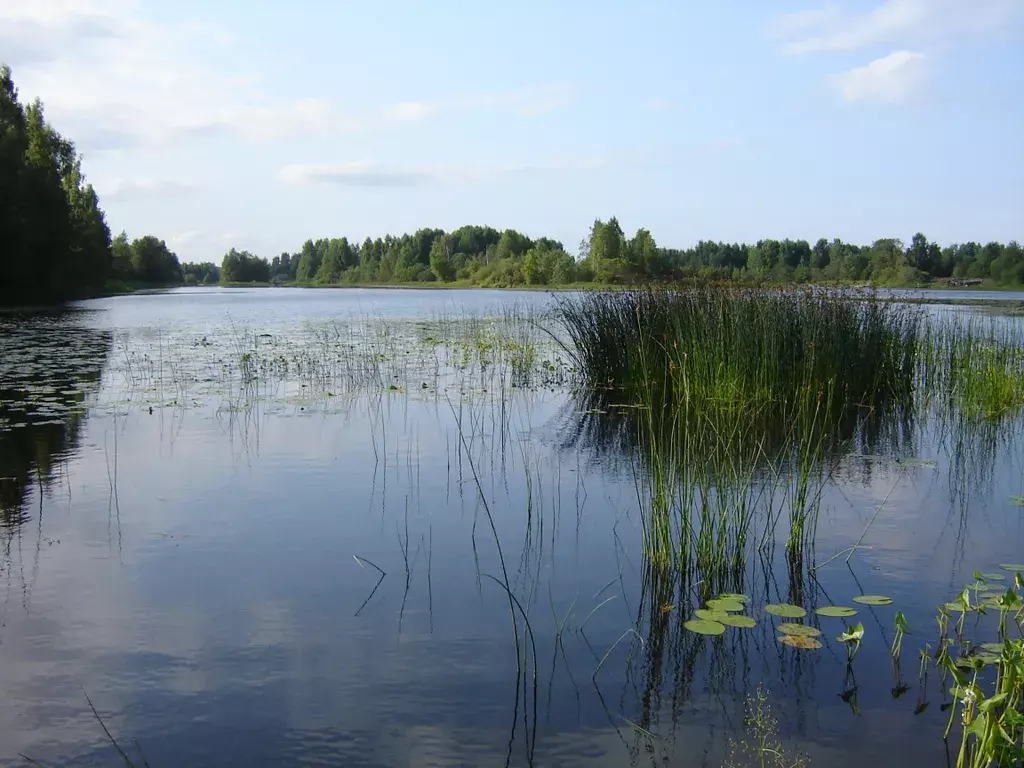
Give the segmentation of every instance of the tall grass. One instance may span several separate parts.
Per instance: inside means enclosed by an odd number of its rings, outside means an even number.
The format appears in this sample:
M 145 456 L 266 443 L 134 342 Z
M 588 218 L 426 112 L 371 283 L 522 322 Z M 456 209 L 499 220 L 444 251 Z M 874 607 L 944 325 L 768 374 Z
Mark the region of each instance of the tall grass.
M 991 421 L 1024 411 L 1024 327 L 1019 323 L 1009 323 L 999 318 L 969 318 L 958 322 L 946 322 L 937 327 L 929 327 L 924 337 L 921 372 L 921 389 L 932 394 L 941 413 L 958 415 L 973 421 Z
M 855 433 L 858 424 L 886 413 L 912 417 L 921 323 L 919 311 L 889 303 L 830 292 L 707 288 L 690 291 L 656 290 L 588 294 L 561 300 L 557 311 L 568 341 L 567 350 L 589 390 L 605 391 L 612 402 L 598 410 L 635 409 L 639 463 L 637 474 L 645 548 L 652 564 L 696 568 L 702 573 L 741 566 L 749 543 L 770 544 L 785 509 L 788 526 L 787 546 L 796 553 L 812 539 L 829 453 Z

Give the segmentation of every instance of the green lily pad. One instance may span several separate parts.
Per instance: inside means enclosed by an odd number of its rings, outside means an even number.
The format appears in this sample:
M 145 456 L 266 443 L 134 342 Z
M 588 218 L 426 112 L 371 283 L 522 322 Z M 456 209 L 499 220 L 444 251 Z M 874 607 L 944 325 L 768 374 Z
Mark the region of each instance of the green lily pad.
M 806 610 L 799 606 L 783 603 L 778 604 L 770 604 L 764 607 L 765 612 L 774 615 L 785 618 L 802 618 L 806 616 Z
M 817 628 L 807 625 L 795 623 L 785 623 L 778 626 L 779 633 L 809 637 L 817 637 L 822 634 Z
M 725 623 L 721 620 L 729 615 L 726 612 L 707 609 L 698 609 L 694 611 L 694 615 L 698 620 L 715 622 L 720 623 Z
M 954 612 L 964 612 L 964 607 L 962 603 L 958 602 L 948 602 L 943 606 L 947 611 Z
M 816 609 L 815 613 L 820 616 L 832 618 L 846 618 L 856 615 L 857 611 L 851 608 L 843 606 L 827 606 Z
M 735 593 L 724 593 L 717 596 L 721 600 L 737 601 L 747 605 L 750 601 L 750 598 L 746 595 Z
M 1008 571 L 1015 572 L 1024 572 L 1024 564 L 1000 564 L 1000 568 Z
M 1001 654 L 1005 646 L 1001 643 L 985 643 L 979 647 L 984 651 L 995 654 Z
M 725 614 L 723 618 L 719 621 L 726 626 L 730 627 L 750 629 L 756 627 L 756 621 L 752 618 L 747 616 L 731 614 Z
M 822 648 L 822 643 L 815 638 L 803 635 L 783 634 L 777 637 L 778 641 L 786 645 L 802 650 L 816 650 Z
M 724 633 L 726 627 L 721 623 L 716 621 L 702 620 L 691 620 L 684 623 L 684 627 L 689 631 L 705 635 L 720 635 Z
M 720 599 L 712 599 L 707 602 L 707 607 L 712 610 L 737 613 L 743 611 L 744 605 L 739 601 Z
M 879 595 L 863 595 L 853 598 L 853 602 L 870 606 L 887 606 L 892 604 L 893 602 L 892 598 Z
M 1001 581 L 1006 579 L 1006 575 L 1001 573 L 984 573 L 983 576 L 986 580 L 992 580 Z
M 1010 497 L 1010 502 L 1011 506 L 1024 507 L 1024 495 L 1016 495 Z

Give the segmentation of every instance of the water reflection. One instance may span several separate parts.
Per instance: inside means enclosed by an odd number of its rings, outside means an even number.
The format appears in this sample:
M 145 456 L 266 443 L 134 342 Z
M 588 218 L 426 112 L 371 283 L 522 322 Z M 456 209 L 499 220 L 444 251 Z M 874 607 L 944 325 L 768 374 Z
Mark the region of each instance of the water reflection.
M 44 341 L 14 345 L 45 356 L 68 380 L 50 383 L 70 410 L 38 460 L 34 442 L 3 432 L 5 474 L 24 478 L 14 505 L 29 515 L 38 478 L 70 476 L 74 499 L 40 497 L 48 535 L 62 542 L 37 556 L 39 580 L 30 592 L 9 569 L 0 672 L 0 764 L 19 764 L 17 750 L 48 764 L 117 765 L 81 694 L 84 688 L 126 748 L 138 738 L 151 765 L 414 764 L 533 765 L 723 765 L 727 737 L 742 729 L 744 699 L 761 685 L 768 689 L 786 741 L 811 754 L 811 766 L 931 764 L 941 754 L 939 696 L 914 682 L 911 659 L 934 622 L 934 605 L 962 577 L 949 554 L 960 546 L 971 569 L 1012 557 L 1021 540 L 1003 504 L 979 505 L 982 492 L 1004 502 L 1022 475 L 1002 437 L 948 432 L 947 445 L 963 439 L 963 468 L 988 466 L 988 475 L 968 475 L 970 529 L 947 523 L 950 460 L 931 423 L 850 424 L 845 445 L 823 452 L 831 474 L 821 497 L 822 522 L 809 546 L 787 547 L 785 532 L 765 543 L 758 525 L 722 568 L 666 569 L 645 558 L 640 520 L 644 413 L 614 399 L 577 399 L 556 370 L 511 383 L 493 346 L 461 343 L 449 351 L 423 339 L 439 335 L 416 324 L 377 340 L 370 356 L 345 353 L 348 333 L 311 332 L 303 318 L 253 330 L 251 351 L 206 327 L 173 332 L 132 327 L 129 334 L 84 329 L 73 345 L 93 349 L 91 366 L 62 367 L 66 320 L 27 327 Z M 892 614 L 861 608 L 869 633 L 850 673 L 836 620 L 809 618 L 826 636 L 816 656 L 780 645 L 763 606 L 783 601 L 811 608 L 871 591 L 893 595 L 912 623 L 902 675 L 891 672 Z M 693 611 L 723 591 L 747 594 L 758 625 L 707 639 L 684 628 Z M 111 489 L 105 445 L 111 430 L 118 435 L 118 494 L 124 540 L 111 544 L 108 523 Z M 850 569 L 841 558 L 819 571 L 816 566 L 852 545 L 883 500 L 885 504 Z M 500 541 L 515 602 L 511 612 L 496 552 Z M 4 349 L 2 380 L 21 390 Z M 517 617 L 520 646 L 517 655 L 509 613 Z M 759 439 L 778 447 L 779 434 L 769 429 Z M 522 358 L 517 348 L 507 350 L 509 368 Z M 85 422 L 102 376 L 103 393 Z M 482 501 L 495 513 L 493 533 Z
M 89 406 L 99 389 L 104 368 L 113 347 L 113 334 L 89 326 L 79 313 L 0 315 L 0 509 L 4 526 L 10 529 L 16 528 L 26 520 L 26 506 L 34 486 L 40 505 L 44 493 L 63 476 L 61 468 L 78 446 Z

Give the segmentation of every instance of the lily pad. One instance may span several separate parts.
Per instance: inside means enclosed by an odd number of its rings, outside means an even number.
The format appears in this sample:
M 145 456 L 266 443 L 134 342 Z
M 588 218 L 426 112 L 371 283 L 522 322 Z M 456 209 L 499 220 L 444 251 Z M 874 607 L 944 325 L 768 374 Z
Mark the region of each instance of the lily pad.
M 737 601 L 747 605 L 750 601 L 750 598 L 746 595 L 735 593 L 724 593 L 717 596 L 721 600 Z
M 943 606 L 947 611 L 954 612 L 959 612 L 961 613 L 965 611 L 963 604 L 960 602 L 948 602 Z
M 1001 654 L 1004 649 L 1004 645 L 1001 643 L 985 643 L 980 646 L 981 649 L 986 652 L 996 654 Z
M 893 602 L 892 598 L 879 595 L 863 595 L 853 598 L 853 602 L 870 606 L 887 606 L 892 604 Z
M 806 616 L 806 610 L 799 606 L 783 603 L 778 604 L 770 604 L 764 607 L 765 612 L 774 615 L 785 618 L 802 618 Z
M 725 625 L 717 621 L 713 621 L 696 619 L 685 622 L 684 627 L 689 631 L 704 635 L 710 635 L 714 636 L 723 634 L 725 630 Z
M 725 623 L 721 620 L 729 615 L 726 612 L 707 609 L 698 609 L 694 611 L 694 615 L 698 620 L 709 621 L 720 623 Z
M 795 623 L 783 623 L 777 628 L 781 633 L 809 637 L 817 637 L 822 634 L 817 628 L 807 625 Z
M 983 576 L 986 580 L 990 580 L 1001 581 L 1006 579 L 1006 575 L 1001 573 L 984 573 Z
M 721 599 L 712 599 L 707 602 L 707 607 L 712 610 L 737 613 L 744 610 L 744 605 L 740 601 Z
M 724 615 L 720 622 L 726 626 L 740 628 L 750 629 L 756 627 L 756 621 L 752 618 L 747 616 L 731 614 L 724 614 Z
M 815 613 L 820 616 L 832 618 L 846 618 L 856 615 L 857 611 L 851 608 L 843 606 L 827 606 L 816 609 Z
M 1000 568 L 1008 571 L 1015 572 L 1024 572 L 1024 564 L 1000 564 Z
M 815 638 L 803 635 L 783 634 L 777 637 L 778 641 L 786 645 L 802 650 L 816 650 L 822 648 L 822 643 Z
M 1024 507 L 1024 495 L 1016 495 L 1010 497 L 1010 502 L 1011 506 Z

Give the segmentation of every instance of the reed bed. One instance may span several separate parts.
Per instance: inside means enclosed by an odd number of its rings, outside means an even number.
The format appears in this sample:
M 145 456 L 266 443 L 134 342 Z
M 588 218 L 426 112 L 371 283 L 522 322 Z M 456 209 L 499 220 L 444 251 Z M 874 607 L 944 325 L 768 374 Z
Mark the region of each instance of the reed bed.
M 812 544 L 819 500 L 830 471 L 829 459 L 870 419 L 913 416 L 922 322 L 920 311 L 891 303 L 834 292 L 705 288 L 693 290 L 647 290 L 589 294 L 561 300 L 557 308 L 569 355 L 589 392 L 604 392 L 607 405 L 593 410 L 612 412 L 635 408 L 637 436 L 637 486 L 647 558 L 654 567 L 675 566 L 704 573 L 742 567 L 749 543 L 771 546 L 780 521 L 788 523 L 787 545 L 794 553 Z

